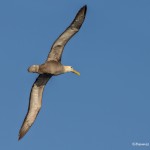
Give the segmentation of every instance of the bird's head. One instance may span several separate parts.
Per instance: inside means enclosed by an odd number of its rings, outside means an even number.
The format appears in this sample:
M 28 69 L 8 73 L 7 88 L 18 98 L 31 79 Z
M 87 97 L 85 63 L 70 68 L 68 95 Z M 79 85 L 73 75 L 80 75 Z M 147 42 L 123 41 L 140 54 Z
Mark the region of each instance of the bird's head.
M 78 71 L 74 70 L 72 66 L 64 66 L 64 73 L 68 72 L 72 72 L 80 76 L 80 73 Z

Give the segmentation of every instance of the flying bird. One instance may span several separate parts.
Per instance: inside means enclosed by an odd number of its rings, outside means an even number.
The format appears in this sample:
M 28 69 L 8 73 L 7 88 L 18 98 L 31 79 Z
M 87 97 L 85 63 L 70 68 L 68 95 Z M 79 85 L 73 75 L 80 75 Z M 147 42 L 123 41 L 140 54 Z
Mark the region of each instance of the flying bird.
M 79 10 L 75 17 L 73 21 L 70 25 L 57 39 L 52 46 L 47 58 L 47 59 L 44 64 L 38 65 L 33 65 L 28 68 L 28 71 L 34 73 L 38 73 L 39 75 L 33 85 L 30 94 L 28 110 L 20 130 L 19 132 L 19 136 L 18 140 L 20 140 L 28 131 L 34 122 L 40 110 L 42 102 L 42 96 L 44 88 L 47 83 L 52 76 L 54 76 L 62 74 L 68 72 L 72 72 L 78 75 L 80 75 L 81 74 L 77 71 L 72 68 L 74 67 L 69 66 L 65 66 L 61 64 L 61 58 L 63 51 L 64 48 L 66 44 L 71 38 L 74 35 L 78 32 L 84 21 L 86 13 L 87 7 L 86 5 Z

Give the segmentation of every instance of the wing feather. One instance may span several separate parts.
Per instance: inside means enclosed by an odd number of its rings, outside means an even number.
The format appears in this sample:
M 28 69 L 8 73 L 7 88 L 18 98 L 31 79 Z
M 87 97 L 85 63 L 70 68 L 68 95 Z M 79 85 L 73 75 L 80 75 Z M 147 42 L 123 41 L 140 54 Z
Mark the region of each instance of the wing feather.
M 30 94 L 30 98 L 29 102 L 28 111 L 22 125 L 20 130 L 19 133 L 19 140 L 26 134 L 34 122 L 40 110 L 42 102 L 42 96 L 44 88 L 49 79 L 53 76 L 49 74 L 42 74 L 38 76 L 32 87 Z
M 73 21 L 70 25 L 58 38 L 54 43 L 51 48 L 51 50 L 48 56 L 47 61 L 53 60 L 57 61 L 61 61 L 61 57 L 63 52 L 63 50 L 66 44 L 70 39 L 73 35 L 77 33 L 82 25 L 82 24 L 84 21 L 86 13 L 87 6 L 86 5 L 82 7 L 78 12 Z

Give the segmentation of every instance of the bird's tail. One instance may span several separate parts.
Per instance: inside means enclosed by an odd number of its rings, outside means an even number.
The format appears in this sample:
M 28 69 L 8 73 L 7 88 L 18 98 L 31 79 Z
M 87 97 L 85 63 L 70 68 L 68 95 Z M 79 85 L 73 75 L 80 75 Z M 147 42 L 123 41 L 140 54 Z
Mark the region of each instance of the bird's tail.
M 33 65 L 28 68 L 28 72 L 37 73 L 38 73 L 39 69 L 39 65 Z

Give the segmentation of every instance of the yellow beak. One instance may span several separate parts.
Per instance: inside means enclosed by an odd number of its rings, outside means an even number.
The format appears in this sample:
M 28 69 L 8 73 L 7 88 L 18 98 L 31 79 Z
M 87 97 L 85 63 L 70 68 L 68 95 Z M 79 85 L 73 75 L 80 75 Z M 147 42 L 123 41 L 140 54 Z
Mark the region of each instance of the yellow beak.
M 77 71 L 73 69 L 72 72 L 78 75 L 79 77 L 80 75 L 81 74 Z

